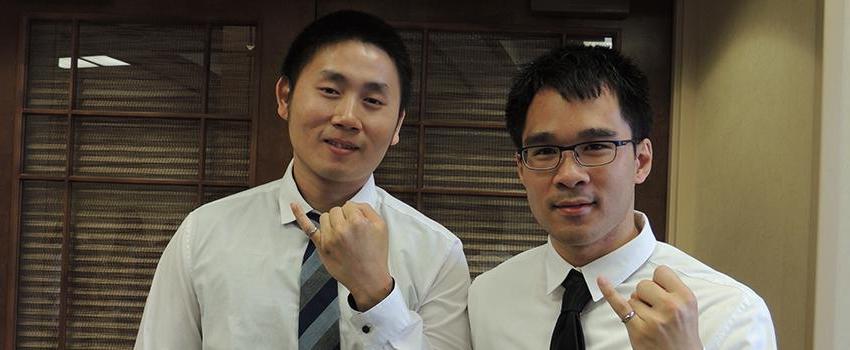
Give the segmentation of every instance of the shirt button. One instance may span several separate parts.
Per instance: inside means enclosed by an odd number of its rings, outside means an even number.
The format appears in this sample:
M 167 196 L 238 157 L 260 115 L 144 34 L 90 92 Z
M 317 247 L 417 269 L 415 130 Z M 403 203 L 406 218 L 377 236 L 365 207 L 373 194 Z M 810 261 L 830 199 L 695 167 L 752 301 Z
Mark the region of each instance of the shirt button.
M 368 325 L 364 325 L 361 329 L 363 333 L 364 333 L 368 334 L 371 330 L 371 327 Z

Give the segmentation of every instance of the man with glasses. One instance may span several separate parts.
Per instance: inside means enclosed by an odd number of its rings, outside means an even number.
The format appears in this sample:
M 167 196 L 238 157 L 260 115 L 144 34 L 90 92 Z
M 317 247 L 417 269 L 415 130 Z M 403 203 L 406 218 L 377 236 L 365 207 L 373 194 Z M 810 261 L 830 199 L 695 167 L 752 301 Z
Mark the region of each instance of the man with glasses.
M 655 240 L 647 217 L 634 209 L 634 188 L 651 173 L 652 147 L 649 135 L 652 114 L 648 101 L 646 78 L 635 65 L 612 49 L 569 46 L 553 50 L 524 67 L 514 81 L 506 107 L 506 125 L 518 150 L 516 157 L 518 175 L 525 188 L 532 213 L 548 234 L 548 242 L 514 257 L 475 279 L 469 293 L 469 313 L 474 348 L 481 349 L 772 349 L 776 348 L 773 325 L 765 302 L 748 287 L 698 261 L 670 245 Z

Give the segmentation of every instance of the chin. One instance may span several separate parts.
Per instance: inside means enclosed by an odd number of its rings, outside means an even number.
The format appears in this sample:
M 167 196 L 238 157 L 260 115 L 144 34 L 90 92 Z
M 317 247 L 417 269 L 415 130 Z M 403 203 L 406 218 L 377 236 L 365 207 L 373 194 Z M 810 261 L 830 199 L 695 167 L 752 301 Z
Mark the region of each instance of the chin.
M 558 225 L 553 226 L 548 232 L 555 238 L 564 243 L 572 245 L 584 245 L 592 243 L 599 235 L 600 229 L 588 222 L 579 223 L 565 224 L 563 222 Z
M 347 166 L 343 164 L 339 164 L 339 165 L 324 167 L 320 173 L 320 175 L 327 180 L 335 182 L 351 182 L 361 180 L 368 177 L 372 172 L 371 171 L 367 172 L 364 170 L 354 169 L 350 166 Z

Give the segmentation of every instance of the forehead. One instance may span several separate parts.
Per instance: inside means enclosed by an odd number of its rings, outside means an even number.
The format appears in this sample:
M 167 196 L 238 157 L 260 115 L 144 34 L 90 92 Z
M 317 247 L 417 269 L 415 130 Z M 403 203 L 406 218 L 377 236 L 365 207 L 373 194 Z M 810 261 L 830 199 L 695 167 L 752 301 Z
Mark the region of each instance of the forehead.
M 530 138 L 550 142 L 566 143 L 597 139 L 601 137 L 623 139 L 631 137 L 631 131 L 628 124 L 622 116 L 616 96 L 604 89 L 598 98 L 582 101 L 570 101 L 564 98 L 555 90 L 551 88 L 544 88 L 536 93 L 528 109 L 522 137 L 524 142 Z
M 299 80 L 306 75 L 312 75 L 331 76 L 326 72 L 332 72 L 346 79 L 353 80 L 359 80 L 386 84 L 396 89 L 400 87 L 398 70 L 388 53 L 376 45 L 352 39 L 324 45 L 318 48 L 306 63 L 299 76 Z

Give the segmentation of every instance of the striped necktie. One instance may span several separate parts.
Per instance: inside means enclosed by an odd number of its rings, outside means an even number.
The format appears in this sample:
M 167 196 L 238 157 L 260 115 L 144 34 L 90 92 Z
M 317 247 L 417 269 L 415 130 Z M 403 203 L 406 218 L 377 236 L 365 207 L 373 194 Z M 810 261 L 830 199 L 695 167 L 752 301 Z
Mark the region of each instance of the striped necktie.
M 339 314 L 337 282 L 327 271 L 321 262 L 312 240 L 310 240 L 303 258 L 300 279 L 300 305 L 298 334 L 299 338 L 299 350 L 318 349 L 340 349 Z M 318 226 L 319 214 L 312 211 L 306 215 Z

